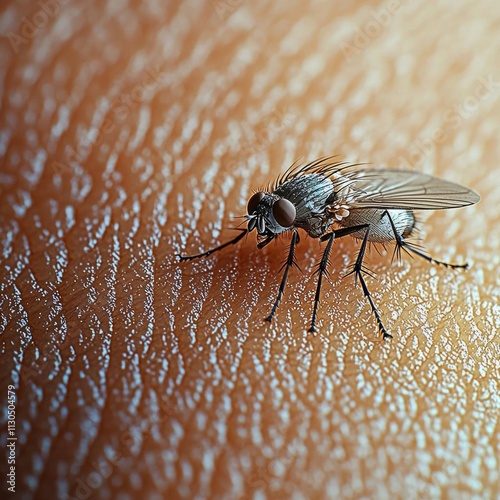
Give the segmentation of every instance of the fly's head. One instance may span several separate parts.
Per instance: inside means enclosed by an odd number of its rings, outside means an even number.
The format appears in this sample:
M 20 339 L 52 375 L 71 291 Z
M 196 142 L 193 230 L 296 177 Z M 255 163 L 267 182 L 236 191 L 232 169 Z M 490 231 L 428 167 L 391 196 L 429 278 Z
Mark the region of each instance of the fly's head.
M 256 192 L 250 198 L 247 205 L 247 209 L 248 231 L 257 230 L 260 247 L 264 241 L 268 242 L 279 234 L 290 229 L 294 224 L 296 217 L 296 209 L 293 203 L 288 200 L 273 193 L 261 192 Z

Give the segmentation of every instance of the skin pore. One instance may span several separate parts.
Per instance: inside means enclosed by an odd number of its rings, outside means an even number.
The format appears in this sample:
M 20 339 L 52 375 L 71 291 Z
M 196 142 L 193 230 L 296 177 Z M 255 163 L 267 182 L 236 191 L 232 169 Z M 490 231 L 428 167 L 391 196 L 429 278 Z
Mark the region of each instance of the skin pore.
M 498 126 L 500 86 L 498 20 L 494 3 L 419 5 L 412 2 L 280 4 L 265 2 L 185 2 L 73 3 L 53 0 L 42 3 L 12 2 L 4 8 L 2 58 L 4 65 L 1 123 L 1 277 L 2 407 L 8 409 L 8 391 L 15 393 L 15 490 L 36 498 L 141 498 L 404 498 L 492 498 L 500 493 L 500 380 L 498 247 Z M 349 271 L 360 245 L 350 237 L 334 242 L 318 310 L 316 334 L 308 333 L 317 278 L 313 275 L 325 244 L 300 233 L 295 256 L 300 269 L 291 267 L 283 299 L 271 323 L 265 322 L 277 295 L 291 236 L 285 234 L 259 251 L 254 233 L 204 260 L 179 263 L 176 254 L 199 253 L 234 237 L 250 195 L 271 183 L 296 160 L 310 161 L 330 154 L 380 167 L 413 169 L 463 184 L 481 194 L 481 203 L 471 207 L 417 215 L 417 226 L 430 255 L 447 261 L 472 263 L 468 271 L 444 269 L 404 254 L 401 264 L 371 248 L 365 263 L 377 278 L 365 278 L 393 340 L 382 341 L 370 307 Z M 2 436 L 12 415 L 3 411 Z

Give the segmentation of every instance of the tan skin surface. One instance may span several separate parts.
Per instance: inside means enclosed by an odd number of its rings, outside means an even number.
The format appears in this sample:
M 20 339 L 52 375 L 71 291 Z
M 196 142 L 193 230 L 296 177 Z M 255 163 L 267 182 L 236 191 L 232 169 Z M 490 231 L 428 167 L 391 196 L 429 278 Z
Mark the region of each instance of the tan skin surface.
M 500 403 L 498 182 L 500 94 L 498 8 L 494 2 L 471 3 L 459 8 L 452 1 L 426 7 L 409 2 L 352 7 L 322 1 L 313 5 L 221 2 L 200 9 L 195 2 L 153 7 L 60 4 L 44 23 L 37 4 L 5 6 L 2 31 L 25 38 L 4 37 L 1 50 L 5 68 L 1 120 L 1 256 L 2 434 L 6 429 L 8 386 L 15 392 L 15 490 L 37 498 L 104 498 L 126 493 L 135 498 L 343 498 L 494 498 L 500 494 Z M 391 168 L 411 168 L 464 184 L 482 195 L 480 205 L 423 216 L 426 246 L 434 257 L 473 265 L 465 272 L 433 267 L 421 259 L 404 258 L 401 266 L 371 250 L 366 263 L 378 277 L 367 282 L 393 340 L 382 342 L 369 306 L 351 277 L 342 280 L 359 247 L 350 237 L 335 243 L 321 301 L 316 335 L 307 334 L 316 280 L 312 273 L 324 246 L 302 234 L 296 257 L 302 272 L 292 268 L 283 301 L 272 324 L 263 322 L 276 296 L 289 240 L 287 236 L 259 251 L 254 236 L 204 260 L 179 264 L 174 254 L 198 252 L 230 239 L 251 193 L 271 181 L 298 158 L 309 160 L 329 154 Z M 24 27 L 37 16 L 38 29 Z

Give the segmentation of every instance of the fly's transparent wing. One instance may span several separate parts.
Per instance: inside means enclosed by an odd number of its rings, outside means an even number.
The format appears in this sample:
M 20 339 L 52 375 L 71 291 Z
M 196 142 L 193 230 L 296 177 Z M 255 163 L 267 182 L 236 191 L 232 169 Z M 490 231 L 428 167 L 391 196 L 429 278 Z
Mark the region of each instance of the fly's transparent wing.
M 480 198 L 474 191 L 455 183 L 436 178 L 432 176 L 416 172 L 396 170 L 368 170 L 364 169 L 349 173 L 350 204 L 351 208 L 375 208 L 398 209 L 431 210 L 457 208 L 477 203 Z

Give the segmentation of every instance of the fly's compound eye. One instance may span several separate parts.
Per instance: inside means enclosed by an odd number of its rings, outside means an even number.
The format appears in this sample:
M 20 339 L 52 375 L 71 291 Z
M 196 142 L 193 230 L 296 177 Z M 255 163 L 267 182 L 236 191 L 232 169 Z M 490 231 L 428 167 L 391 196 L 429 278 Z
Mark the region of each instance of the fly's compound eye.
M 249 215 L 250 215 L 255 212 L 260 202 L 265 196 L 266 195 L 262 192 L 258 192 L 254 194 L 250 197 L 250 198 L 247 205 L 247 211 Z
M 290 227 L 294 223 L 296 216 L 296 210 L 294 205 L 288 199 L 281 198 L 274 203 L 272 208 L 274 217 L 277 222 L 283 227 Z

